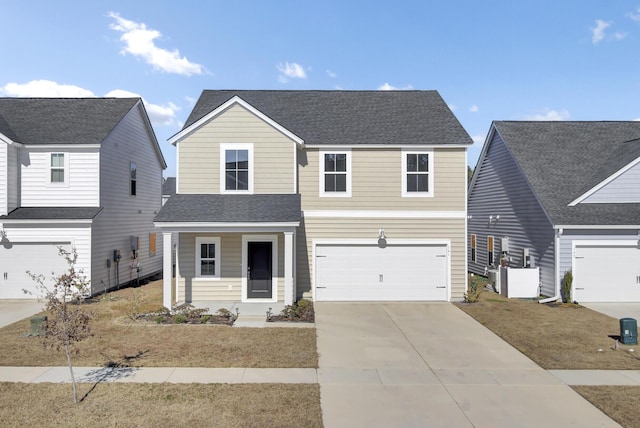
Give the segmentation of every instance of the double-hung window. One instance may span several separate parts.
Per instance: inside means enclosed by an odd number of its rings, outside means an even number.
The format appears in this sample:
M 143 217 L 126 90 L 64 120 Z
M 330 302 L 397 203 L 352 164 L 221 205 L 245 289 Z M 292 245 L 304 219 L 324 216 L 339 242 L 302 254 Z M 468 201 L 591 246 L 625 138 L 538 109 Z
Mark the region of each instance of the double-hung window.
M 251 144 L 221 144 L 221 193 L 253 193 L 253 176 L 252 171 L 253 165 L 253 148 Z
M 329 197 L 347 197 L 351 196 L 351 151 L 322 151 L 320 154 L 320 196 Z
M 212 237 L 197 237 L 196 240 L 195 256 L 196 264 L 196 278 L 205 278 L 209 279 L 220 278 L 220 262 L 220 238 Z
M 65 153 L 50 153 L 50 183 L 65 183 Z
M 429 197 L 433 196 L 433 151 L 414 151 L 402 150 L 402 197 Z

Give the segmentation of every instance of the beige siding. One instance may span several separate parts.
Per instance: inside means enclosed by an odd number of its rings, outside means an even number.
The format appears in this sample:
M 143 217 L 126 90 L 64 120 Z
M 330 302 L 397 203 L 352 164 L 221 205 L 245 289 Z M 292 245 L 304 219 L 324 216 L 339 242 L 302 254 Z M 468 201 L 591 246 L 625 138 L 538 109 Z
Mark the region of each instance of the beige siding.
M 361 149 L 353 148 L 351 152 L 352 156 L 352 194 L 351 198 L 337 197 L 319 197 L 319 163 L 319 149 L 307 149 L 305 154 L 299 153 L 299 183 L 303 210 L 416 210 L 461 211 L 465 210 L 466 160 L 464 148 L 434 150 L 434 196 L 423 198 L 402 198 L 402 161 L 400 148 L 373 149 Z
M 8 144 L 0 141 L 0 215 L 6 215 L 8 211 L 8 191 L 7 187 L 8 177 Z
M 178 241 L 179 248 L 178 253 L 177 279 L 178 293 L 176 300 L 180 302 L 207 301 L 242 301 L 242 279 L 244 267 L 242 265 L 242 233 L 180 233 Z M 220 237 L 220 258 L 221 272 L 220 279 L 211 280 L 195 279 L 195 247 L 196 237 Z M 282 234 L 278 234 L 278 291 L 277 298 L 279 302 L 284 300 L 284 282 L 283 278 L 284 266 L 284 238 Z M 255 233 L 249 235 L 261 235 Z
M 178 143 L 178 187 L 178 192 L 183 194 L 194 193 L 216 194 L 220 192 L 220 144 L 253 144 L 254 173 L 253 180 L 255 193 L 294 193 L 295 143 L 241 106 L 235 105 L 224 112 Z
M 304 223 L 304 229 L 300 228 L 297 235 L 297 279 L 296 284 L 298 296 L 309 295 L 312 289 L 313 249 L 312 240 L 335 239 L 345 240 L 354 239 L 369 239 L 376 244 L 380 227 L 384 228 L 387 239 L 391 242 L 395 239 L 418 239 L 451 240 L 451 300 L 461 300 L 466 289 L 465 255 L 466 245 L 464 219 L 379 219 L 329 218 L 305 218 Z

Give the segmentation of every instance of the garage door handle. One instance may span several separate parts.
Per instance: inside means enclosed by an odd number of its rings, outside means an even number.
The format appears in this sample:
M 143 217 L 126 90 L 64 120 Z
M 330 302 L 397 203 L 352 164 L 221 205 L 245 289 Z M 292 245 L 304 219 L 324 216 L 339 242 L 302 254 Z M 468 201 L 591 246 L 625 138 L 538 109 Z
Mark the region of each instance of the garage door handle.
M 446 288 L 446 286 L 438 286 L 435 288 L 442 289 Z
M 584 290 L 584 288 L 575 288 L 575 290 Z
M 324 255 L 316 255 L 316 258 L 325 258 L 328 256 Z
M 436 255 L 436 257 L 440 257 L 443 258 L 447 256 L 445 255 Z
M 321 286 L 316 286 L 316 289 L 324 289 L 327 287 Z

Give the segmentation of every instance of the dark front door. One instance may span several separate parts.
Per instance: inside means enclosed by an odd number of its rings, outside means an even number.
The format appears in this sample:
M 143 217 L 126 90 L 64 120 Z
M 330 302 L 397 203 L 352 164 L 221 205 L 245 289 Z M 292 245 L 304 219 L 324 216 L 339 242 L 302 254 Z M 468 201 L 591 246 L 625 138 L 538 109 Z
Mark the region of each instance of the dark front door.
M 272 242 L 248 242 L 247 284 L 248 298 L 266 298 L 270 299 L 272 296 Z

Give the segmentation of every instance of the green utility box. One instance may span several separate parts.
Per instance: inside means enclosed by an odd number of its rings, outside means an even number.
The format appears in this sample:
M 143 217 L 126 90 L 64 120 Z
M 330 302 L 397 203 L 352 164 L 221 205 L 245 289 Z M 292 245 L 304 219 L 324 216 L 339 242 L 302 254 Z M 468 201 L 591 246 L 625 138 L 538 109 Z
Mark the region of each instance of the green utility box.
M 45 333 L 46 329 L 46 325 L 47 317 L 45 316 L 35 316 L 30 319 L 31 329 L 31 336 L 39 336 Z
M 638 344 L 637 321 L 633 318 L 620 318 L 620 333 L 621 343 L 629 345 L 631 344 L 636 345 Z

